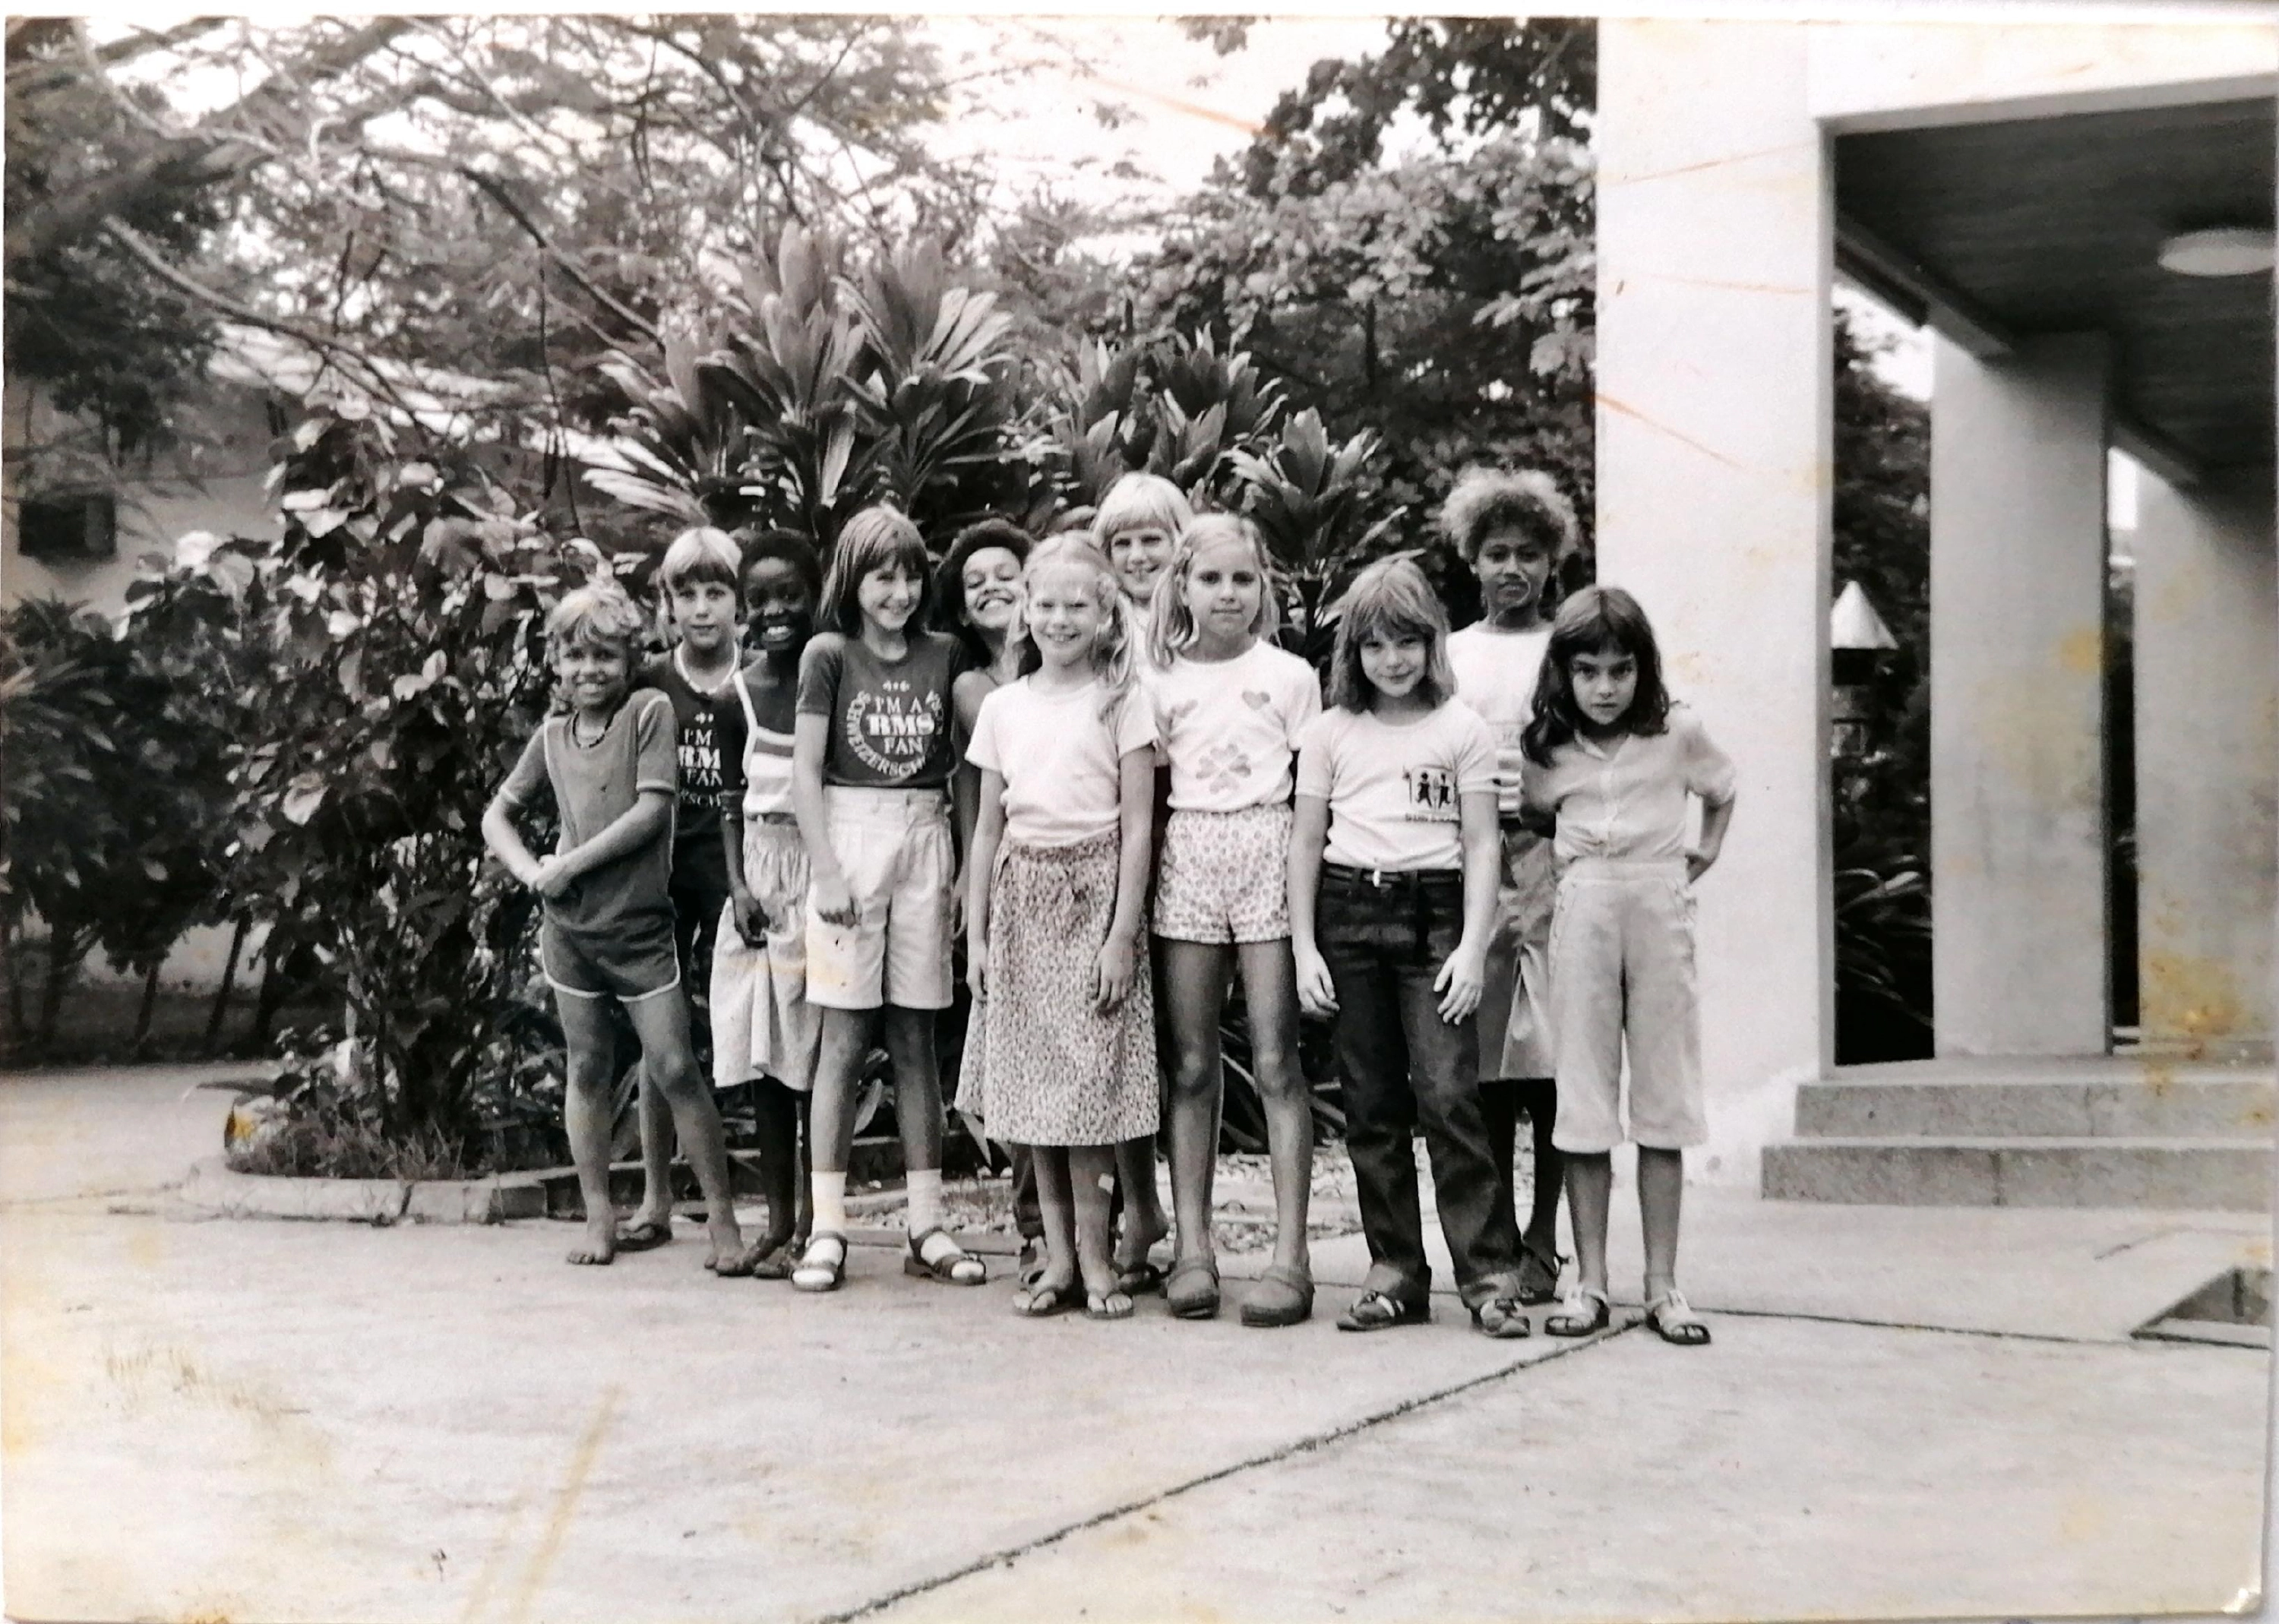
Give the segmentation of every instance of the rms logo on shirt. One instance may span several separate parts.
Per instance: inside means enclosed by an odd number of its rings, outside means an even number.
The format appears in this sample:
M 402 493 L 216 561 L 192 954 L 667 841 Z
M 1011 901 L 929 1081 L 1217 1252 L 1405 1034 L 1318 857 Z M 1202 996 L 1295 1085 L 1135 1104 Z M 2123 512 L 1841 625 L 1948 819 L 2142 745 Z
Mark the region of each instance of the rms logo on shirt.
M 1407 821 L 1456 822 L 1461 818 L 1454 772 L 1445 767 L 1417 767 L 1403 770 L 1407 791 Z
M 865 690 L 854 695 L 846 711 L 845 728 L 848 745 L 859 760 L 885 778 L 909 778 L 923 768 L 936 735 L 940 732 L 945 708 L 943 696 L 938 690 L 916 694 L 907 682 L 892 682 L 879 690 Z

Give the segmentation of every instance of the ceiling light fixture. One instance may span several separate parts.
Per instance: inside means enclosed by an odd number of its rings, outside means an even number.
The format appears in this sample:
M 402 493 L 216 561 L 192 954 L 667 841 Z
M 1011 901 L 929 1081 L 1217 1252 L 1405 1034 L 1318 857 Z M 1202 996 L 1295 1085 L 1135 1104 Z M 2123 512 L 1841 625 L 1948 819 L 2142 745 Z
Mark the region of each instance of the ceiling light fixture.
M 2172 235 L 2160 244 L 2157 257 L 2161 267 L 2173 272 L 2194 277 L 2213 278 L 2272 273 L 2275 261 L 2275 235 L 2272 228 L 2232 226 L 2193 231 Z

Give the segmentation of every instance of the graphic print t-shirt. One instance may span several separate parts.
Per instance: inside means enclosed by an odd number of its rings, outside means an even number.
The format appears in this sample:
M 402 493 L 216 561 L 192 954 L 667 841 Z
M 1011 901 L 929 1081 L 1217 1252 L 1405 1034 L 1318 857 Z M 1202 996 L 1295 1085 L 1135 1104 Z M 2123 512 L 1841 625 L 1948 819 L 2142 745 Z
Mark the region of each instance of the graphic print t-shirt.
M 1467 706 L 1453 701 L 1404 725 L 1390 725 L 1372 713 L 1328 709 L 1308 726 L 1301 743 L 1295 793 L 1327 800 L 1330 814 L 1324 854 L 1327 861 L 1352 868 L 1393 871 L 1462 869 L 1461 797 L 1492 792 L 1497 779 L 1493 739 L 1486 724 Z
M 948 634 L 912 631 L 902 659 L 883 662 L 861 640 L 825 632 L 812 639 L 802 658 L 797 702 L 798 714 L 827 716 L 831 722 L 823 776 L 826 785 L 888 788 L 940 788 L 946 785 L 956 759 L 950 699 L 951 684 L 965 663 L 960 644 Z
M 1293 757 L 1303 729 L 1321 710 L 1320 685 L 1310 664 L 1281 648 L 1261 641 L 1233 661 L 1201 662 L 1182 655 L 1147 685 L 1170 773 L 1169 805 L 1173 808 L 1225 812 L 1286 802 L 1291 793 Z
M 730 695 L 725 684 L 715 694 L 706 694 L 691 685 L 674 654 L 643 670 L 638 686 L 662 693 L 672 703 L 678 735 L 679 787 L 672 857 L 673 881 L 677 887 L 702 890 L 725 897 L 728 888 L 719 820 L 724 780 L 722 747 L 717 719 L 717 701 Z

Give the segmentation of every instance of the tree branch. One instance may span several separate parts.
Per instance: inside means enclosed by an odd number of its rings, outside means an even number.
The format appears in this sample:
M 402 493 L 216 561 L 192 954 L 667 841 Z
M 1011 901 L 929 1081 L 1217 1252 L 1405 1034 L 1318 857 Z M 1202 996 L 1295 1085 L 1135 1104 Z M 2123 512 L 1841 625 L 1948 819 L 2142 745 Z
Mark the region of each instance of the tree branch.
M 515 200 L 503 181 L 467 165 L 450 165 L 452 168 L 491 198 L 529 235 L 534 243 L 587 295 L 654 341 L 662 342 L 662 334 L 655 325 L 625 305 L 595 283 L 564 251 L 558 248 L 534 218 Z
M 192 133 L 165 142 L 94 184 L 37 206 L 23 220 L 10 219 L 4 235 L 4 258 L 12 264 L 44 255 L 76 239 L 102 229 L 150 190 L 178 184 L 214 185 L 272 156 L 276 149 L 242 134 L 242 127 L 268 114 L 289 109 L 303 96 L 307 84 L 339 76 L 372 54 L 411 25 L 408 19 L 381 19 L 311 50 L 292 73 L 276 73 L 234 104 L 209 116 Z
M 418 410 L 397 391 L 377 360 L 357 346 L 266 314 L 205 286 L 172 264 L 150 240 L 116 218 L 104 221 L 102 231 L 152 273 L 182 293 L 233 320 L 292 338 L 320 354 L 347 358 L 357 364 L 371 386 L 416 423 Z

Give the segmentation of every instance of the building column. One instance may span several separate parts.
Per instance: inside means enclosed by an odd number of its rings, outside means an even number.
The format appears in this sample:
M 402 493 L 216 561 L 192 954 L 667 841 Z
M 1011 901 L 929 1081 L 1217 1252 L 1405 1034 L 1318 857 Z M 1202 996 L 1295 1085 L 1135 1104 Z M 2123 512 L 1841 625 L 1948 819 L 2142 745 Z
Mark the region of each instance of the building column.
M 2273 1033 L 2274 912 L 2279 906 L 2279 808 L 2274 808 L 2279 759 L 2279 560 L 2275 560 L 2273 471 L 2264 467 L 2179 491 L 2145 475 L 2136 539 L 2134 651 L 2141 1027 L 2146 1042 L 2268 1040 Z
M 1711 1143 L 1688 1162 L 1695 1177 L 1756 1187 L 1761 1146 L 1792 1132 L 1796 1084 L 1821 1076 L 1833 1049 L 1828 798 L 1831 202 L 1823 136 L 1807 109 L 1807 28 L 1794 24 L 1608 19 L 1600 24 L 1597 339 L 1598 578 L 1634 593 L 1654 622 L 1673 694 L 1694 709 L 1738 767 L 1738 805 L 1720 864 L 1699 886 L 1699 974 Z
M 2029 339 L 2002 359 L 1981 359 L 1941 339 L 1935 350 L 1931 465 L 1931 776 L 1935 1042 L 1940 1055 L 2102 1053 L 2109 1040 L 2106 814 L 2103 767 L 2107 342 L 2100 333 Z

